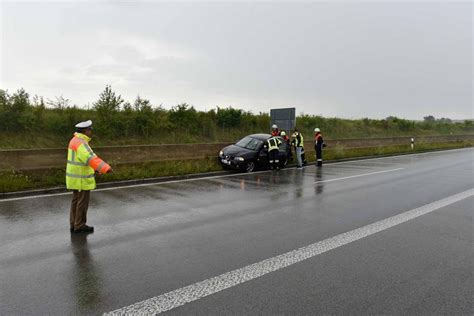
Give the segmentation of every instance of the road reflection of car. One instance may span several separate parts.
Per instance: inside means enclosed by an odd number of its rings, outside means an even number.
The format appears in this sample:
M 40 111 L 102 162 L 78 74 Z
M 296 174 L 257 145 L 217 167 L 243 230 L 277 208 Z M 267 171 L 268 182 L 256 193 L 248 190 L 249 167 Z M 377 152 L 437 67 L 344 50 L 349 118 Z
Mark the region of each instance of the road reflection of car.
M 269 134 L 253 134 L 243 138 L 235 144 L 223 148 L 219 153 L 218 159 L 224 169 L 232 169 L 245 171 L 247 172 L 251 172 L 257 169 L 264 169 L 268 168 L 268 151 L 264 147 L 264 143 L 272 136 Z M 290 149 L 288 145 L 284 140 L 280 138 L 282 142 L 279 148 L 279 153 L 280 167 L 284 167 L 288 161 L 288 153 Z

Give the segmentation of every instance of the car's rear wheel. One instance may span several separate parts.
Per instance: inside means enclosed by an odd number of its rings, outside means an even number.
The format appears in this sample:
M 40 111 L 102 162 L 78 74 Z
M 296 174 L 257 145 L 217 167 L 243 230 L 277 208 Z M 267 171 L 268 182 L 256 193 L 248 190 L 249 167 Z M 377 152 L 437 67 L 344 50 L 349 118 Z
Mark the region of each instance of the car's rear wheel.
M 249 173 L 254 171 L 256 166 L 254 161 L 249 161 L 245 164 L 245 168 L 244 170 Z

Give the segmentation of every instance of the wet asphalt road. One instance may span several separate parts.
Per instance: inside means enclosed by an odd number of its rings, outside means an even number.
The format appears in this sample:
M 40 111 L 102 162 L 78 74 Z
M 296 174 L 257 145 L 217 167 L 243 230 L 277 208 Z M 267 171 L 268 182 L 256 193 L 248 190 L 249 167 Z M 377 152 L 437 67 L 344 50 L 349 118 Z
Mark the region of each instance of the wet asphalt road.
M 93 192 L 88 217 L 96 232 L 89 235 L 70 235 L 68 223 L 68 211 L 71 195 L 64 195 L 0 202 L 0 315 L 21 314 L 101 314 L 215 276 L 384 219 L 467 190 L 474 187 L 474 149 L 329 164 L 320 169 L 311 166 L 301 170 L 295 169 L 125 188 Z M 474 199 L 471 197 L 402 224 L 261 277 L 171 310 L 169 314 L 344 314 L 390 313 L 434 314 L 473 314 L 473 227 Z

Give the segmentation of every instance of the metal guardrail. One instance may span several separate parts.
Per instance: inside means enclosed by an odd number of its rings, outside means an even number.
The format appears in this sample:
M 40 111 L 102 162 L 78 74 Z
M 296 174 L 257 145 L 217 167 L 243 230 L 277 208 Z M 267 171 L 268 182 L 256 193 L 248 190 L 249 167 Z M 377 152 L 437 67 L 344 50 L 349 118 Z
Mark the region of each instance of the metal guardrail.
M 230 144 L 228 143 L 208 143 L 206 144 L 169 144 L 113 146 L 94 147 L 94 151 L 100 156 L 107 161 L 111 161 L 115 164 L 128 164 L 163 161 L 196 159 L 210 157 L 216 157 L 220 149 Z M 30 149 L 8 150 L 0 150 L 0 171 L 11 170 L 38 170 L 47 169 L 64 168 L 66 163 L 66 158 L 67 152 L 66 148 L 52 148 L 50 149 Z M 329 148 L 351 148 L 374 147 L 406 144 L 409 147 L 411 142 L 411 137 L 392 137 L 387 138 L 345 139 L 326 139 L 325 141 Z M 461 141 L 474 140 L 474 134 L 472 135 L 421 136 L 414 139 L 416 143 L 457 142 Z M 314 151 L 313 140 L 305 140 L 305 148 L 308 153 Z

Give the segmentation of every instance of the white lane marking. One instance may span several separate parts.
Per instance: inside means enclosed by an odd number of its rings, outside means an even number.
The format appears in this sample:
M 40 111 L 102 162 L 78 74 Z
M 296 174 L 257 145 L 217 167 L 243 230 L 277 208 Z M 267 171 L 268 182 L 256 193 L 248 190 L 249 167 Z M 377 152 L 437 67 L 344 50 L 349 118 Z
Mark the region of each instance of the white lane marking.
M 443 150 L 439 150 L 426 152 L 407 154 L 402 154 L 382 157 L 368 156 L 356 157 L 355 156 L 353 160 L 337 162 L 333 163 L 327 163 L 331 165 L 342 164 L 348 164 L 356 162 L 364 161 L 368 162 L 378 160 L 398 158 L 427 155 L 436 154 L 445 154 L 456 153 L 462 151 L 470 151 L 474 149 L 474 148 L 470 147 L 466 148 L 452 149 Z
M 105 191 L 123 189 L 129 188 L 150 186 L 166 184 L 185 182 L 201 180 L 214 179 L 230 177 L 241 176 L 245 176 L 249 175 L 262 173 L 271 171 L 269 170 L 263 170 L 265 171 L 260 171 L 249 173 L 250 174 L 242 173 L 232 174 L 216 176 L 204 177 L 200 177 L 188 179 L 172 180 L 160 182 L 147 183 L 130 185 L 121 186 L 95 189 L 94 191 Z M 30 199 L 46 197 L 58 196 L 72 194 L 71 192 L 65 192 L 61 193 L 54 193 L 50 194 L 29 196 L 13 198 L 4 199 L 0 199 L 0 203 L 3 202 Z
M 190 179 L 172 180 L 162 182 L 148 183 L 132 185 L 122 186 L 117 187 L 101 188 L 93 191 L 105 191 L 136 187 L 150 186 L 157 185 L 176 183 L 192 181 L 222 178 L 240 176 L 246 176 L 259 173 L 270 172 L 270 170 L 263 170 L 265 171 L 260 171 L 249 174 L 235 174 L 205 177 L 194 178 Z M 42 195 L 38 195 L 22 197 L 4 199 L 0 199 L 0 203 L 3 202 L 21 200 L 38 198 L 47 197 L 58 196 L 71 194 L 71 192 L 65 192 L 63 193 L 57 193 Z M 326 180 L 314 182 L 316 183 L 336 181 L 346 179 L 380 173 L 390 172 L 405 169 L 403 168 L 398 168 L 376 172 L 359 175 L 347 177 Z M 289 168 L 284 170 L 290 170 Z
M 263 170 L 265 171 L 260 171 L 249 174 L 234 174 L 217 176 L 207 177 L 202 177 L 189 179 L 173 180 L 161 182 L 157 182 L 140 184 L 121 186 L 107 188 L 103 188 L 94 190 L 95 191 L 101 191 L 116 190 L 128 188 L 150 186 L 164 184 L 175 183 L 200 180 L 221 178 L 239 176 L 243 176 L 261 173 L 272 172 L 269 170 Z M 456 152 L 461 151 L 467 151 L 472 148 L 464 148 L 462 149 L 458 149 L 420 153 L 409 154 L 403 155 L 383 157 L 373 158 L 362 157 L 358 160 L 345 161 L 341 162 L 330 163 L 329 165 L 345 164 L 352 163 L 359 161 L 387 159 L 391 158 L 406 157 L 418 155 L 436 154 L 440 154 Z M 49 194 L 20 197 L 14 198 L 0 199 L 0 203 L 5 202 L 23 200 L 39 198 L 48 197 L 67 195 L 71 195 L 71 192 L 65 192 L 61 193 L 55 193 Z M 295 169 L 294 168 L 290 168 L 288 169 L 282 169 L 283 171 Z
M 322 180 L 314 182 L 315 184 L 320 183 L 324 183 L 336 181 L 361 177 L 372 175 L 385 173 L 397 171 L 405 169 L 403 168 L 394 168 L 396 169 L 392 169 L 374 172 L 361 174 L 350 176 L 339 178 L 324 180 Z
M 65 192 L 63 193 L 58 193 L 39 195 L 27 196 L 14 198 L 0 199 L 0 203 L 5 202 L 16 201 L 21 200 L 25 200 L 38 198 L 49 197 L 59 196 L 66 195 L 72 195 L 72 192 Z
M 351 231 L 344 233 L 274 257 L 204 280 L 128 306 L 103 314 L 106 315 L 129 315 L 133 314 L 146 315 L 161 313 L 235 286 L 289 266 L 350 243 L 390 228 L 452 204 L 467 198 L 474 196 L 474 188 L 405 212 Z

